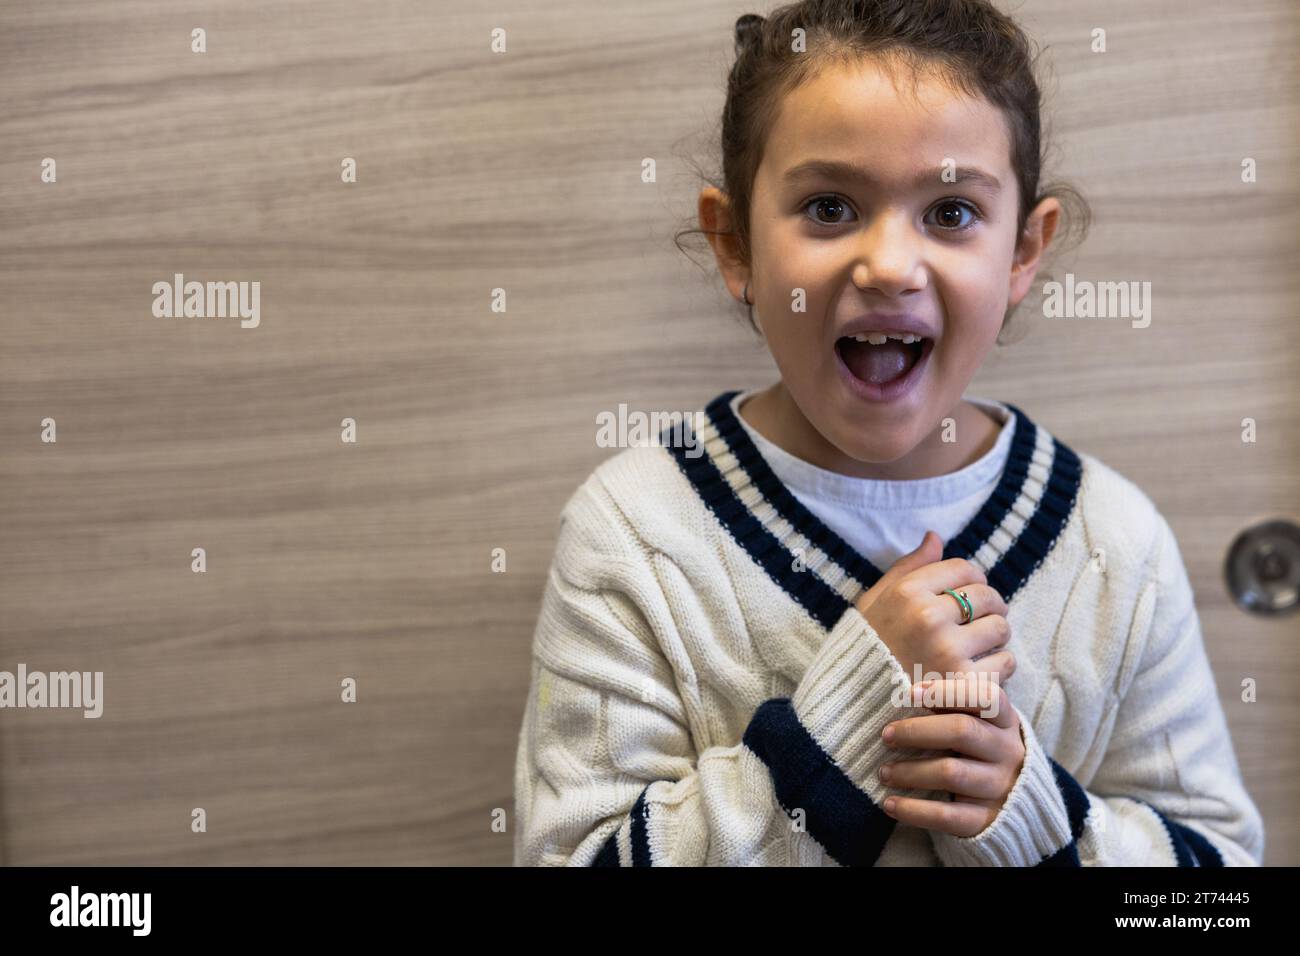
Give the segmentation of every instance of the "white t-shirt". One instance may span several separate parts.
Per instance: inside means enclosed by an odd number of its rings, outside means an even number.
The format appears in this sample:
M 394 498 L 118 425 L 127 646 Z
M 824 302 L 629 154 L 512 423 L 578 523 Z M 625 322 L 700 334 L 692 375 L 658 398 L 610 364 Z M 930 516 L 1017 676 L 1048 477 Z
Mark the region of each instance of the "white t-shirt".
M 917 480 L 886 480 L 859 478 L 825 470 L 789 453 L 760 434 L 740 415 L 740 404 L 762 389 L 755 388 L 740 393 L 731 400 L 730 407 L 777 477 L 801 503 L 883 572 L 900 557 L 918 547 L 927 529 L 935 531 L 945 544 L 962 531 L 996 489 L 1007 461 L 1015 427 L 1015 416 L 1001 402 L 965 395 L 964 399 L 985 409 L 1004 424 L 993 447 L 978 460 L 955 472 Z

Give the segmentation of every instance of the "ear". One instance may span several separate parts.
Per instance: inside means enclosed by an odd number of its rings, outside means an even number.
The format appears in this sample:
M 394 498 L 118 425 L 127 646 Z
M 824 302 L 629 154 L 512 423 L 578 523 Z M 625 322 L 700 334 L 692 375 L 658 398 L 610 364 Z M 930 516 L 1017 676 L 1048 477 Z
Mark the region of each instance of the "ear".
M 1010 275 L 1009 302 L 1011 306 L 1018 305 L 1027 294 L 1040 264 L 1043 253 L 1051 242 L 1058 226 L 1061 207 L 1057 199 L 1049 197 L 1042 200 L 1028 217 L 1016 251 Z
M 700 227 L 704 232 L 714 252 L 719 270 L 729 291 L 738 300 L 743 301 L 745 284 L 750 278 L 750 267 L 741 261 L 738 244 L 734 231 L 729 200 L 725 192 L 710 186 L 702 190 L 699 199 L 699 215 Z

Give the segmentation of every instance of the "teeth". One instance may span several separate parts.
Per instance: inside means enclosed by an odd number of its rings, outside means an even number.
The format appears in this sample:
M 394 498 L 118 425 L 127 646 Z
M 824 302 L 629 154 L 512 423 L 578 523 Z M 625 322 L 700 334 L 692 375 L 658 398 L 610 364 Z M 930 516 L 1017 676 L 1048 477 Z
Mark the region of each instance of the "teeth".
M 891 339 L 900 341 L 906 344 L 912 344 L 922 340 L 922 336 L 911 334 L 891 334 L 872 332 L 854 334 L 854 341 L 876 345 L 880 345 Z

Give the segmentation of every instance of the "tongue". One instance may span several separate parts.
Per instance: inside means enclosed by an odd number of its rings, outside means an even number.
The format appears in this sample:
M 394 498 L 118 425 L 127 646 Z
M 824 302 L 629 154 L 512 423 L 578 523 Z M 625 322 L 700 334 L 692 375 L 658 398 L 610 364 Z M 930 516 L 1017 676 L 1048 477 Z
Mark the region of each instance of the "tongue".
M 891 339 L 882 345 L 872 345 L 851 339 L 840 341 L 840 351 L 846 365 L 857 378 L 876 385 L 883 385 L 905 374 L 914 365 L 915 353 L 912 348 Z

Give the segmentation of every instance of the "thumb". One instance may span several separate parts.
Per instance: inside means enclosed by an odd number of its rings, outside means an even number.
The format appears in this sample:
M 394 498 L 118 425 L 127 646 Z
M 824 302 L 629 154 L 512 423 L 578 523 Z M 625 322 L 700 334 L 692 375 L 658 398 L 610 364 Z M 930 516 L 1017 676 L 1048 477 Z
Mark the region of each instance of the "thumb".
M 918 568 L 939 561 L 942 556 L 942 546 L 940 537 L 932 531 L 927 530 L 919 546 L 913 551 L 903 555 L 895 561 L 873 586 L 863 591 L 857 600 L 856 607 L 865 615 L 879 595 L 899 578 Z
M 939 561 L 942 555 L 941 539 L 934 531 L 927 530 L 919 546 L 914 550 L 902 556 L 890 566 L 885 576 L 898 577 L 924 566 Z

